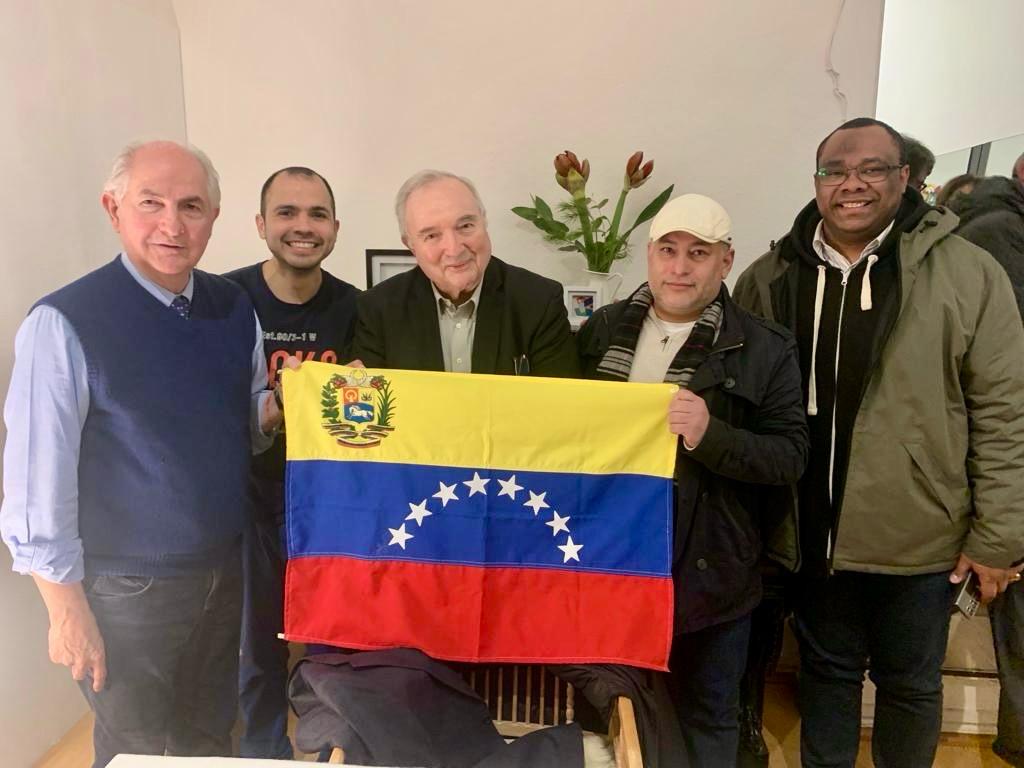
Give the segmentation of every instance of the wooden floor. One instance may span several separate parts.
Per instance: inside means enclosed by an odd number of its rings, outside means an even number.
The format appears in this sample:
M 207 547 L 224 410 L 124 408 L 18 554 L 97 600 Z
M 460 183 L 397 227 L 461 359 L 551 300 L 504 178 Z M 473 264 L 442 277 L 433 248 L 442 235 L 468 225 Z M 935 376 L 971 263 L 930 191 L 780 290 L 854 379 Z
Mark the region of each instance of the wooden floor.
M 793 687 L 785 683 L 770 684 L 766 698 L 765 737 L 771 750 L 771 768 L 799 768 L 799 719 L 797 715 Z M 938 768 L 1003 768 L 1007 765 L 992 753 L 990 747 L 991 737 L 945 734 L 942 739 L 934 766 Z M 33 768 L 89 768 L 92 756 L 91 741 L 91 716 L 87 715 L 49 752 Z M 870 768 L 870 731 L 863 732 L 857 768 Z
M 795 684 L 775 683 L 769 685 L 766 696 L 764 734 L 771 752 L 771 768 L 799 768 L 799 718 L 797 714 L 795 695 Z M 955 734 L 943 734 L 934 764 L 935 768 L 1004 768 L 1008 765 L 994 754 L 990 746 L 993 737 Z M 856 768 L 872 768 L 870 730 L 864 728 Z

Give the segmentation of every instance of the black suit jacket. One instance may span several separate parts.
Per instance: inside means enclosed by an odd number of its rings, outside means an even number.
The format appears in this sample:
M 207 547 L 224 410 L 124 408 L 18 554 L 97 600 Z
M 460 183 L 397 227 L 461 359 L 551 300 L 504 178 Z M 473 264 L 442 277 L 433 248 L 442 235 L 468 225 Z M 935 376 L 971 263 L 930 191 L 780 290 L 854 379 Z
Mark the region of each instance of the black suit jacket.
M 525 355 L 528 361 L 530 376 L 575 377 L 578 373 L 578 364 L 560 284 L 524 269 L 509 265 L 492 256 L 485 271 L 476 318 L 472 358 L 472 373 L 515 374 L 514 361 Z M 443 371 L 444 365 L 439 326 L 438 309 L 429 279 L 418 267 L 386 280 L 357 297 L 358 315 L 351 356 L 362 361 L 367 367 Z

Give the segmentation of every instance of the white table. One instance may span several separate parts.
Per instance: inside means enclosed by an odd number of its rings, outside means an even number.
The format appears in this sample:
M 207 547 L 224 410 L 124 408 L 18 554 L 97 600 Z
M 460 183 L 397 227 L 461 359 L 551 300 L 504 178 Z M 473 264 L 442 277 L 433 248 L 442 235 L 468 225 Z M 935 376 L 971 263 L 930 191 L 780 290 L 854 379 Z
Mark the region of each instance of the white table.
M 286 766 L 303 766 L 309 768 L 318 764 L 309 762 L 273 760 L 249 758 L 155 756 L 119 754 L 108 764 L 108 768 L 286 768 Z M 348 768 L 367 768 L 364 766 L 348 766 Z
M 308 768 L 316 763 L 249 758 L 203 757 L 184 757 L 119 754 L 108 764 L 109 768 L 283 768 L 287 766 L 304 766 Z

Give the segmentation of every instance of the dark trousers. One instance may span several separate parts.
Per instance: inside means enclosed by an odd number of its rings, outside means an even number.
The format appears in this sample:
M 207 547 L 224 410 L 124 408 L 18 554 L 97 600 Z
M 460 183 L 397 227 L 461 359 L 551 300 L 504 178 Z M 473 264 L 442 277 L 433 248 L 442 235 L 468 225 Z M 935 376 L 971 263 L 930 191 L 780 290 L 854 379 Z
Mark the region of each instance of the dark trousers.
M 795 614 L 795 627 L 800 647 L 799 707 L 801 718 L 801 763 L 808 768 L 854 766 L 859 746 L 863 677 L 870 662 L 869 676 L 877 688 L 871 751 L 876 768 L 931 766 L 939 739 L 942 710 L 941 666 L 946 651 L 950 614 L 955 588 L 948 580 L 949 572 L 909 576 L 841 572 L 825 580 L 803 580 L 799 583 Z
M 85 579 L 86 595 L 104 640 L 109 678 L 105 690 L 95 694 L 88 679 L 79 684 L 95 715 L 93 768 L 102 768 L 118 753 L 195 756 L 231 756 L 231 733 L 237 709 L 237 670 L 241 591 L 239 554 L 236 549 L 221 566 L 173 577 L 102 576 Z
M 678 717 L 686 750 L 685 760 L 680 764 L 697 768 L 705 766 L 732 766 L 736 759 L 739 736 L 739 690 L 747 655 L 751 619 L 749 615 L 691 633 L 677 635 L 674 639 L 669 662 L 668 688 Z
M 763 737 L 763 710 L 767 675 L 777 664 L 783 641 L 785 617 L 788 609 L 785 586 L 789 574 L 770 564 L 766 564 L 762 566 L 763 598 L 752 614 L 748 654 L 740 687 L 740 711 L 739 716 L 740 738 L 736 764 L 737 768 L 766 768 L 769 764 L 769 751 Z
M 997 736 L 992 749 L 1005 760 L 1018 768 L 1024 768 L 1024 581 L 1010 585 L 1006 592 L 989 605 L 989 611 L 1000 683 L 1000 692 Z
M 287 690 L 289 649 L 286 643 L 276 636 L 283 631 L 283 590 L 286 559 L 283 524 L 283 483 L 254 478 L 250 487 L 256 512 L 254 520 L 247 529 L 243 541 L 244 594 L 238 686 L 241 721 L 239 752 L 241 757 L 277 759 L 293 759 L 293 749 L 286 732 L 288 711 Z

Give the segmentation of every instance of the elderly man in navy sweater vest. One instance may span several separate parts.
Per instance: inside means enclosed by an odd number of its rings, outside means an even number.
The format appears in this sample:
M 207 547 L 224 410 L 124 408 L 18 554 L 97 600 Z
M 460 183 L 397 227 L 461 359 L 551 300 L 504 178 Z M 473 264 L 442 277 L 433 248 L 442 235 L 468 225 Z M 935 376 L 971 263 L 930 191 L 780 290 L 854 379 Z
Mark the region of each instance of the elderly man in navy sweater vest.
M 220 207 L 217 174 L 203 153 L 168 141 L 129 146 L 116 160 L 101 200 L 124 249 L 113 261 L 37 302 L 17 333 L 14 369 L 4 415 L 9 433 L 4 455 L 4 494 L 0 530 L 13 555 L 15 571 L 32 574 L 50 614 L 49 650 L 52 661 L 69 666 L 95 713 L 95 767 L 104 766 L 116 753 L 228 755 L 235 710 L 240 601 L 239 546 L 250 452 L 267 448 L 282 418 L 277 404 L 265 387 L 267 379 L 261 331 L 248 296 L 232 282 L 194 269 L 205 249 Z

